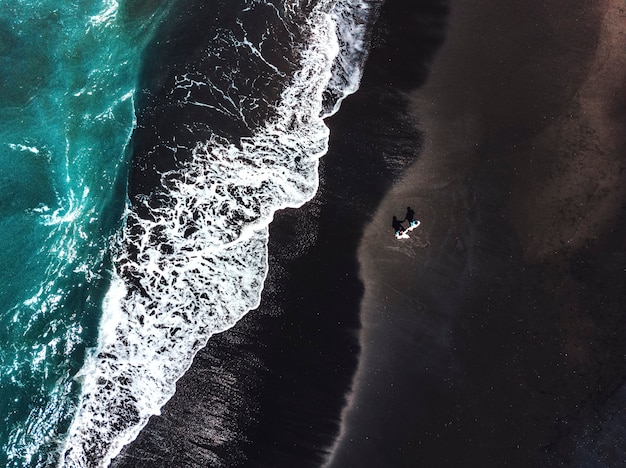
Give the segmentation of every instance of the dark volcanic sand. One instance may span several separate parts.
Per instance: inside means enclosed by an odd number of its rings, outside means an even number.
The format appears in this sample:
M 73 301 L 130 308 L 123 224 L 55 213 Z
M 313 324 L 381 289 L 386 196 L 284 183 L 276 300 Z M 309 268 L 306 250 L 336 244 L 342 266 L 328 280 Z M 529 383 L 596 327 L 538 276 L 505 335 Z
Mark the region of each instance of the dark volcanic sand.
M 338 415 L 358 361 L 359 303 L 363 290 L 357 276 L 357 247 L 363 234 L 359 257 L 366 292 L 361 309 L 361 360 L 332 467 L 559 466 L 623 466 L 626 340 L 623 317 L 626 233 L 623 186 L 624 48 L 615 29 L 626 21 L 615 0 L 590 7 L 588 1 L 453 0 L 450 30 L 426 86 L 408 93 L 425 80 L 433 52 L 441 42 L 446 12 L 443 1 L 388 0 L 361 88 L 331 121 L 331 147 L 323 162 L 323 182 L 316 200 L 302 209 L 279 213 L 271 228 L 270 271 L 261 306 L 228 331 L 212 338 L 178 386 L 177 394 L 114 463 L 116 467 L 236 466 L 294 468 L 319 466 L 338 429 Z M 392 214 L 402 217 L 408 203 L 423 222 L 409 241 L 396 242 L 390 226 Z M 415 159 L 416 163 L 380 202 L 400 173 Z
M 390 2 L 383 13 L 383 29 L 376 32 L 371 68 L 367 66 L 360 93 L 345 100 L 339 113 L 327 122 L 331 128 L 330 152 L 322 159 L 320 190 L 314 200 L 300 209 L 278 212 L 270 228 L 270 268 L 260 307 L 246 315 L 234 328 L 211 338 L 206 348 L 200 351 L 188 373 L 178 382 L 176 394 L 130 445 L 114 460 L 113 467 L 244 467 L 301 468 L 321 466 L 339 431 L 341 411 L 357 365 L 360 303 L 364 290 L 358 276 L 357 250 L 363 231 L 383 197 L 404 168 L 414 161 L 421 141 L 408 112 L 407 102 L 398 90 L 424 81 L 434 50 L 441 44 L 446 10 L 439 0 L 422 0 L 413 4 L 413 17 L 406 18 L 401 2 Z M 402 46 L 408 38 L 412 44 L 409 61 Z M 387 64 L 391 55 L 395 61 L 393 67 L 379 67 L 380 62 Z M 138 187 L 146 176 L 140 173 Z
M 362 312 L 362 353 L 353 393 L 331 467 L 584 466 L 625 466 L 626 324 L 623 313 L 626 302 L 626 150 L 625 139 L 626 15 L 623 2 L 454 0 L 446 45 L 437 54 L 427 86 L 406 95 L 426 142 L 417 162 L 385 198 L 364 236 L 359 255 L 365 290 Z M 422 223 L 409 240 L 398 241 L 392 237 L 391 215 L 403 217 L 407 204 L 412 206 Z

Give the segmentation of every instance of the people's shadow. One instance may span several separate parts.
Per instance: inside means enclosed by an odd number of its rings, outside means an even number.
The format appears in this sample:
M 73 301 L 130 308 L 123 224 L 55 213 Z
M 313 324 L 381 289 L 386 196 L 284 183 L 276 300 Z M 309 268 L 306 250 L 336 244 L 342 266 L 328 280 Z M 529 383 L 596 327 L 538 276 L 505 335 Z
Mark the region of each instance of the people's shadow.
M 411 209 L 411 207 L 407 207 L 407 211 L 405 217 L 405 222 L 406 220 L 409 224 L 409 226 L 413 225 L 414 223 L 414 217 L 415 213 L 414 210 Z

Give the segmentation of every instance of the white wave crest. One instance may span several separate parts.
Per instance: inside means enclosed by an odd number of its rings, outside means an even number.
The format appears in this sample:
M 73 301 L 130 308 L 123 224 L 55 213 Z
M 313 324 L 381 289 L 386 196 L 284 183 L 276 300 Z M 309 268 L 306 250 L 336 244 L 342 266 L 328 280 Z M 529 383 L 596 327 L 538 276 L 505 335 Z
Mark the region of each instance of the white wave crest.
M 326 89 L 324 98 L 325 116 L 332 115 L 338 111 L 342 100 L 347 96 L 357 91 L 360 83 L 364 63 L 367 57 L 368 49 L 368 41 L 367 30 L 377 12 L 367 3 L 363 1 L 339 1 L 330 13 L 336 28 L 336 35 L 340 52 L 333 63 L 331 77 Z
M 107 466 L 125 444 L 133 440 L 152 415 L 157 414 L 175 390 L 175 383 L 189 367 L 196 352 L 205 345 L 211 335 L 228 329 L 250 310 L 258 306 L 267 268 L 268 225 L 277 209 L 300 206 L 315 195 L 318 185 L 318 160 L 327 150 L 329 131 L 322 119 L 338 109 L 338 102 L 327 106 L 329 92 L 338 100 L 357 89 L 365 53 L 362 2 L 353 0 L 319 2 L 308 16 L 308 41 L 300 57 L 300 69 L 281 96 L 276 117 L 269 121 L 251 137 L 243 139 L 237 146 L 215 137 L 194 147 L 190 162 L 183 169 L 165 173 L 162 178 L 164 193 L 157 207 L 148 198 L 144 202 L 151 219 L 145 219 L 130 210 L 115 256 L 116 274 L 105 300 L 98 347 L 86 362 L 79 377 L 82 381 L 82 393 L 78 409 L 64 445 L 60 466 L 75 467 Z

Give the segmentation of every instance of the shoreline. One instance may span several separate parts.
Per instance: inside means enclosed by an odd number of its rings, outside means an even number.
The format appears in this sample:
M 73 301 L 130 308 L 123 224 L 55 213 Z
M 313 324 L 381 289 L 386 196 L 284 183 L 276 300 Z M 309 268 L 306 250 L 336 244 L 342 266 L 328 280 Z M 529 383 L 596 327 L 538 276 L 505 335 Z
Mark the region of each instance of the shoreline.
M 623 390 L 613 397 L 626 378 L 623 359 L 625 330 L 619 319 L 624 293 L 618 278 L 623 269 L 624 189 L 623 138 L 592 139 L 587 132 L 572 141 L 558 138 L 569 129 L 585 127 L 617 135 L 623 124 L 608 110 L 620 107 L 610 97 L 623 92 L 624 54 L 608 54 L 623 42 L 616 27 L 617 2 L 606 3 L 603 9 L 583 5 L 529 5 L 519 1 L 497 8 L 494 1 L 469 2 L 453 0 L 448 39 L 436 57 L 428 84 L 407 96 L 426 142 L 417 162 L 384 198 L 358 249 L 365 292 L 361 313 L 363 350 L 349 409 L 344 414 L 342 441 L 338 442 L 331 467 L 362 466 L 456 466 L 460 459 L 472 465 L 551 466 L 560 462 L 579 466 L 591 460 L 617 463 L 620 455 L 602 449 L 622 437 L 616 429 L 606 437 L 593 436 L 593 425 L 606 425 L 623 400 Z M 558 244 L 569 228 L 561 211 L 574 196 L 591 202 L 577 215 L 590 220 L 577 234 L 581 241 Z M 422 222 L 407 241 L 396 241 L 389 226 L 392 214 L 402 216 L 408 203 Z M 595 151 L 601 151 L 603 164 L 585 165 Z M 579 123 L 569 115 L 573 103 L 582 109 Z M 564 156 L 573 150 L 583 154 L 573 164 Z M 597 185 L 580 183 L 589 177 L 598 177 Z M 552 170 L 565 162 L 567 171 Z
M 148 462 L 153 466 L 167 466 L 167 459 L 191 466 L 286 466 L 315 467 L 322 463 L 338 431 L 340 414 L 358 358 L 358 318 L 362 289 L 357 273 L 356 250 L 363 226 L 399 169 L 378 157 L 371 165 L 360 164 L 364 155 L 372 155 L 372 142 L 380 147 L 376 136 L 363 137 L 373 125 L 389 120 L 388 127 L 399 128 L 404 124 L 395 122 L 395 105 L 400 103 L 395 92 L 390 92 L 390 100 L 383 104 L 372 98 L 380 93 L 371 91 L 346 98 L 339 113 L 325 120 L 331 131 L 329 152 L 322 158 L 320 187 L 315 199 L 298 209 L 278 211 L 270 227 L 270 267 L 259 308 L 247 314 L 231 329 L 212 337 L 206 347 L 198 353 L 191 368 L 178 382 L 176 394 L 162 409 L 162 416 L 153 417 L 134 442 L 124 448 L 111 466 L 134 466 Z M 382 146 L 395 143 L 387 140 Z
M 431 466 L 455 466 L 459 458 L 481 463 L 547 466 L 577 457 L 580 461 L 608 442 L 593 433 L 594 424 L 605 424 L 626 398 L 619 388 L 623 380 L 624 331 L 617 318 L 620 304 L 626 302 L 619 280 L 624 264 L 624 217 L 617 219 L 611 235 L 600 234 L 596 240 L 546 261 L 530 262 L 517 223 L 525 216 L 508 190 L 528 191 L 523 178 L 511 170 L 511 161 L 524 153 L 516 148 L 542 135 L 587 79 L 579 72 L 561 87 L 559 80 L 572 65 L 592 62 L 595 43 L 557 63 L 559 72 L 536 89 L 523 85 L 544 76 L 531 60 L 520 68 L 520 56 L 506 54 L 520 39 L 520 25 L 489 54 L 479 54 L 495 33 L 482 39 L 484 25 L 507 24 L 522 13 L 539 22 L 551 6 L 527 8 L 521 1 L 499 11 L 494 0 L 482 2 L 479 10 L 458 0 L 452 4 L 469 8 L 461 22 L 454 8 L 449 40 L 436 58 L 429 83 L 413 92 L 428 76 L 433 53 L 442 39 L 446 2 L 433 1 L 418 8 L 407 2 L 388 0 L 385 20 L 374 34 L 374 46 L 359 92 L 345 101 L 340 112 L 326 121 L 331 129 L 329 152 L 322 159 L 320 188 L 314 200 L 298 210 L 281 210 L 270 227 L 270 270 L 259 309 L 250 312 L 230 330 L 212 337 L 179 383 L 174 397 L 111 466 L 234 466 L 317 467 L 333 452 L 332 466 L 414 466 L 417 460 Z M 574 28 L 573 18 L 571 22 L 549 31 L 529 25 L 525 33 L 533 46 L 552 40 L 540 57 L 544 66 L 559 54 Z M 391 214 L 402 215 L 408 203 L 423 223 L 406 243 L 398 244 L 390 227 Z M 588 35 L 598 34 L 600 14 L 591 11 L 581 30 Z M 359 312 L 362 323 L 362 366 L 349 393 L 359 351 Z M 346 400 L 360 409 L 338 418 Z M 422 13 L 417 25 L 407 12 L 410 5 Z M 358 275 L 357 253 L 366 290 L 364 294 Z M 417 164 L 397 181 L 418 154 Z M 513 84 L 527 93 L 513 96 Z M 584 348 L 585 339 L 601 344 Z M 582 388 L 587 381 L 594 385 L 592 392 Z M 465 54 L 467 43 L 474 46 L 472 54 Z M 604 285 L 596 278 L 613 277 Z M 459 79 L 470 72 L 469 84 Z M 341 427 L 343 438 L 333 445 Z M 592 364 L 609 355 L 600 367 Z M 574 410 L 586 398 L 582 411 Z

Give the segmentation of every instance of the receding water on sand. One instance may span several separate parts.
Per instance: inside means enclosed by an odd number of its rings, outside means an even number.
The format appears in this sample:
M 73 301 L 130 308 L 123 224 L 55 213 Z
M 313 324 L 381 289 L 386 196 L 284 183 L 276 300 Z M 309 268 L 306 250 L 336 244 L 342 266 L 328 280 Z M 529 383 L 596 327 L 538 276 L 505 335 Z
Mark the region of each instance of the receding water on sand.
M 0 261 L 0 304 L 3 321 L 1 358 L 0 463 L 38 466 L 54 464 L 60 455 L 65 466 L 99 466 L 107 464 L 174 392 L 175 383 L 211 334 L 227 329 L 258 303 L 267 270 L 268 225 L 277 209 L 300 206 L 314 195 L 318 186 L 318 160 L 327 150 L 329 131 L 322 119 L 338 111 L 341 100 L 357 89 L 367 51 L 368 26 L 378 9 L 360 0 L 302 2 L 233 2 L 210 10 L 200 1 L 179 10 L 168 1 L 129 3 L 108 0 L 60 6 L 54 2 L 36 1 L 0 4 L 1 58 L 5 73 L 0 95 L 0 189 L 0 233 L 6 253 Z M 190 27 L 192 12 L 220 21 Z M 185 45 L 169 55 L 158 54 L 171 42 Z

